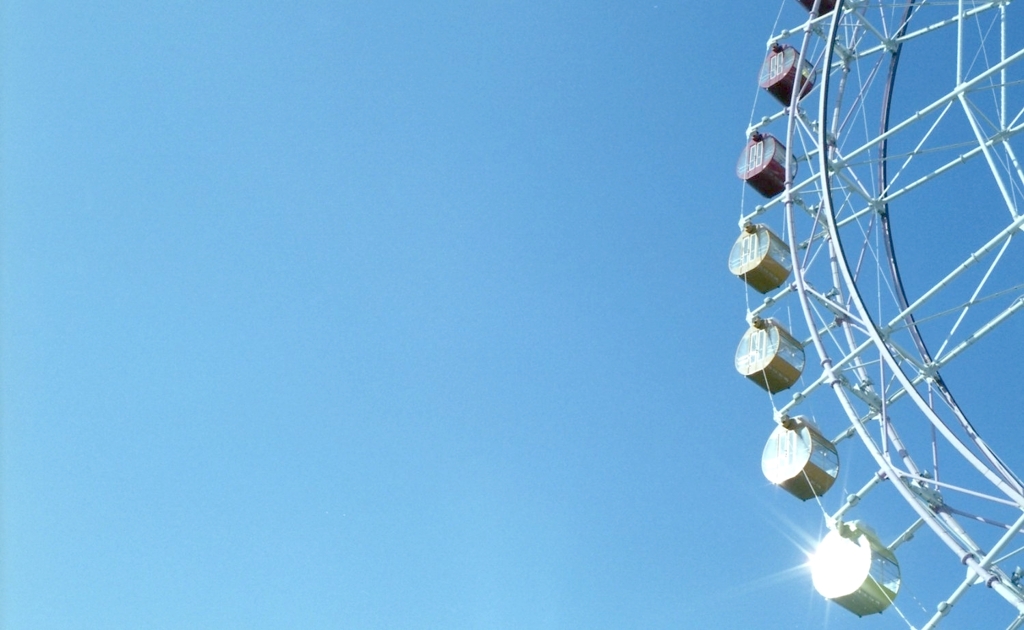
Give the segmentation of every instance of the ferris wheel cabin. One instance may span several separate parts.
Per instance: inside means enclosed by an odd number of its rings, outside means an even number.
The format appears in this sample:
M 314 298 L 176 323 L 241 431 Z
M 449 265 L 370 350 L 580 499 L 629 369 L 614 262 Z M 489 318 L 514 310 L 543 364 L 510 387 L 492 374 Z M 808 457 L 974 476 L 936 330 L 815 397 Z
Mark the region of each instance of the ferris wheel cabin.
M 760 70 L 759 81 L 759 86 L 770 93 L 785 106 L 790 105 L 799 74 L 800 92 L 798 100 L 803 98 L 813 89 L 816 79 L 816 72 L 811 64 L 805 59 L 800 59 L 799 52 L 792 47 L 774 43 Z
M 784 162 L 787 152 L 786 147 L 771 135 L 754 132 L 739 158 L 736 168 L 737 176 L 756 190 L 762 195 L 769 198 L 779 194 L 785 190 L 785 166 Z M 796 173 L 796 164 L 793 162 L 793 173 Z
M 835 7 L 835 0 L 821 0 L 819 5 L 818 14 L 823 15 L 832 11 Z M 813 10 L 815 0 L 797 0 L 809 11 Z
M 901 580 L 899 564 L 893 552 L 882 544 L 873 530 L 858 521 L 841 524 L 823 539 L 811 560 L 812 579 L 815 587 L 820 594 L 861 617 L 882 612 L 893 602 L 900 588 Z
M 817 426 L 802 416 L 788 419 L 772 433 L 764 449 L 762 457 L 762 471 L 769 481 L 804 501 L 825 494 L 832 486 L 839 473 L 839 456 L 835 445 L 823 436 Z
M 790 275 L 792 264 L 789 247 L 784 241 L 764 225 L 747 224 L 730 251 L 728 264 L 730 272 L 742 279 L 751 287 L 763 294 L 773 290 L 782 285 Z
M 797 382 L 803 370 L 805 359 L 803 347 L 789 332 L 774 320 L 758 320 L 754 321 L 751 327 L 743 336 L 738 346 L 735 357 L 735 366 L 737 371 L 771 393 L 775 393 L 788 389 Z

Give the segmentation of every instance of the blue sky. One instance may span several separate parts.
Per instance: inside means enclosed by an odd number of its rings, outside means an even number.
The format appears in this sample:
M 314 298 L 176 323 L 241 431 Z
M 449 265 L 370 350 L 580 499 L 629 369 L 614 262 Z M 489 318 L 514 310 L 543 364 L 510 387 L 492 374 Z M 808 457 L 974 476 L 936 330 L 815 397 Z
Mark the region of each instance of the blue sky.
M 732 354 L 744 329 L 744 290 L 725 270 L 743 189 L 733 172 L 757 89 L 756 76 L 778 3 L 658 2 L 347 2 L 5 3 L 2 12 L 2 301 L 2 626 L 10 630 L 124 628 L 902 628 L 895 614 L 861 621 L 818 598 L 802 565 L 807 545 L 823 532 L 818 507 L 793 501 L 763 480 L 758 458 L 773 424 L 765 396 L 733 370 Z M 787 1 L 782 15 L 798 18 L 800 5 Z

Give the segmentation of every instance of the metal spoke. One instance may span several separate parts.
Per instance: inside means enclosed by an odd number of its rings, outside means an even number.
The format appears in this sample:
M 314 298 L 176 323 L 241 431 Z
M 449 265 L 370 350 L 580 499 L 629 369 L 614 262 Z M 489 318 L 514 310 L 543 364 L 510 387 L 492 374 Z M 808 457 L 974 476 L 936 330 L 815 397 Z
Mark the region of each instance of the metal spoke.
M 1009 244 L 1023 227 L 1024 171 L 1012 144 L 1024 128 L 1024 106 L 1019 102 L 1024 50 L 1007 48 L 1007 8 L 1016 0 L 970 1 L 902 0 L 890 3 L 835 0 L 835 6 L 771 37 L 770 44 L 786 42 L 816 66 L 815 106 L 801 104 L 800 78 L 791 87 L 790 105 L 761 118 L 749 131 L 774 125 L 772 132 L 788 148 L 778 167 L 786 170 L 783 191 L 741 213 L 741 229 L 757 220 L 779 232 L 776 241 L 785 243 L 788 276 L 757 301 L 748 300 L 747 319 L 757 327 L 763 318 L 785 321 L 799 373 L 771 396 L 773 418 L 784 430 L 823 407 L 829 424 L 840 422 L 831 445 L 855 443 L 870 455 L 870 471 L 860 462 L 852 472 L 867 483 L 830 514 L 818 494 L 814 495 L 829 527 L 840 532 L 857 512 L 875 510 L 894 495 L 871 491 L 887 480 L 914 515 L 888 550 L 914 554 L 917 530 L 930 531 L 969 573 L 922 623 L 933 628 L 978 583 L 1013 606 L 1016 627 L 1024 617 L 1024 596 L 1000 564 L 1024 549 L 1019 543 L 1024 525 L 1024 485 L 978 434 L 942 379 L 942 370 L 952 364 L 970 366 L 967 350 L 999 329 L 1024 307 L 1024 280 L 1016 270 L 1020 252 Z M 915 204 L 938 214 L 948 206 L 911 192 L 938 190 L 952 180 L 946 175 L 981 172 L 980 156 L 990 172 L 980 178 L 1003 202 L 985 199 L 974 210 L 1001 218 L 969 249 L 941 249 L 926 274 L 914 269 L 916 284 L 903 283 L 890 217 L 912 218 Z M 890 110 L 902 46 L 926 47 L 933 41 L 943 42 L 945 70 L 922 93 Z M 911 627 L 913 611 L 895 605 L 895 590 L 885 592 L 895 613 Z

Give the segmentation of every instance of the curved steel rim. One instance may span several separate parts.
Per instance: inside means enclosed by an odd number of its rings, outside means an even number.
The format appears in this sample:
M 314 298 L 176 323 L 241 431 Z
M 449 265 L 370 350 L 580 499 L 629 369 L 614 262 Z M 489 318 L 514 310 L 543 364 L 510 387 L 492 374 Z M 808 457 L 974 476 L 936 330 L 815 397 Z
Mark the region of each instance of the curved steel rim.
M 821 149 L 818 154 L 822 193 L 823 213 L 833 245 L 837 249 L 840 273 L 858 314 L 866 324 L 871 341 L 910 397 L 929 420 L 964 457 L 995 486 L 1014 499 L 1018 507 L 1024 509 L 1024 495 L 1017 480 L 979 438 L 973 443 L 992 460 L 1001 474 L 997 476 L 953 435 L 915 388 L 884 340 L 863 301 L 845 256 L 841 235 L 836 220 L 827 150 L 828 142 L 828 89 L 831 73 L 823 71 L 820 89 L 818 142 Z M 1024 615 L 1024 598 L 1014 589 L 1004 584 L 1002 574 L 990 571 L 991 559 L 979 549 L 966 549 L 942 523 L 954 520 L 950 514 L 933 509 L 922 501 L 888 460 L 878 449 L 856 411 L 842 383 L 832 371 L 831 360 L 820 341 L 809 312 L 808 299 L 803 290 L 802 270 L 795 269 L 801 303 L 830 385 L 852 421 L 857 433 L 877 463 L 904 499 L 947 546 L 956 553 L 978 578 L 998 592 Z M 843 15 L 844 0 L 836 0 L 822 63 L 823 68 L 830 68 Z M 883 111 L 882 132 L 888 131 L 889 113 L 899 56 L 899 48 L 892 53 Z M 896 266 L 887 209 L 883 214 L 888 256 L 900 299 L 907 300 Z M 972 439 L 976 434 L 943 383 L 940 389 Z M 927 350 L 916 326 L 912 324 L 911 328 L 923 357 L 927 357 Z M 908 0 L 905 18 L 910 16 L 915 0 Z M 885 158 L 886 144 L 880 145 L 881 157 Z M 792 201 L 787 199 L 787 212 L 792 212 Z M 1007 536 L 1017 533 L 1011 529 Z M 795 115 L 791 109 L 790 120 Z M 792 248 L 796 239 L 791 239 Z

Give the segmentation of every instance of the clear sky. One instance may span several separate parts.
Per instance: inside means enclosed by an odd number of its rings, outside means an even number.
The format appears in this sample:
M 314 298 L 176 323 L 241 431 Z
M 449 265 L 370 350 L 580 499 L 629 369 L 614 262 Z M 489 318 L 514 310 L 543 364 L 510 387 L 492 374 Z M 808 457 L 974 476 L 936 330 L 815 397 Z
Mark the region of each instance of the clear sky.
M 760 473 L 760 452 L 773 425 L 765 394 L 735 373 L 732 354 L 744 329 L 744 290 L 724 264 L 737 230 L 742 185 L 733 173 L 757 90 L 756 74 L 781 3 L 757 1 L 347 2 L 11 2 L 2 5 L 0 296 L 2 391 L 2 625 L 4 629 L 537 628 L 906 628 L 894 613 L 861 621 L 814 594 L 804 555 L 823 531 L 820 511 L 771 487 Z M 795 20 L 803 9 L 787 0 L 782 14 Z M 904 606 L 922 616 L 911 585 Z M 946 557 L 954 581 L 964 570 Z

